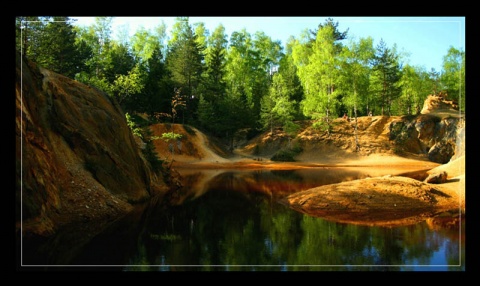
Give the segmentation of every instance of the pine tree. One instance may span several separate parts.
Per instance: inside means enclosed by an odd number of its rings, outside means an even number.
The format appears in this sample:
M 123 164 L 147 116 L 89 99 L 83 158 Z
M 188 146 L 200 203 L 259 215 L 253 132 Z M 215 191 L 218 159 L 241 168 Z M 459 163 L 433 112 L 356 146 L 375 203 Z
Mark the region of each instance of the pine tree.
M 186 101 L 185 110 L 181 110 L 182 123 L 189 122 L 195 124 L 196 120 L 199 97 L 197 90 L 202 80 L 203 64 L 203 53 L 202 49 L 198 44 L 193 30 L 188 21 L 188 17 L 183 17 L 177 19 L 172 32 L 173 36 L 169 44 L 169 49 L 166 60 L 166 66 L 170 73 L 174 84 L 177 89 L 181 89 Z
M 398 60 L 398 56 L 395 51 L 387 47 L 382 38 L 376 48 L 376 52 L 373 63 L 373 68 L 375 72 L 376 80 L 374 83 L 377 87 L 376 89 L 379 95 L 380 106 L 382 115 L 386 114 L 391 115 L 391 106 L 394 100 L 396 100 L 401 94 L 401 90 L 398 83 L 401 77 L 401 69 Z

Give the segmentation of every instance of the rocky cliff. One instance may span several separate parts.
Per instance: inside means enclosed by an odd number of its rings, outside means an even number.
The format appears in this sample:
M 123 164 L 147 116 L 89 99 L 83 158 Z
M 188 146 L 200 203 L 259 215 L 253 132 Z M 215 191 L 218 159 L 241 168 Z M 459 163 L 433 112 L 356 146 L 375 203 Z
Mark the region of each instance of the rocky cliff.
M 273 133 L 269 130 L 243 144 L 238 150 L 241 154 L 270 158 L 281 149 L 296 148 L 300 150 L 294 159 L 301 162 L 320 162 L 341 163 L 347 159 L 355 159 L 376 154 L 388 154 L 427 160 L 437 163 L 443 164 L 465 155 L 465 120 L 464 115 L 458 111 L 458 106 L 451 102 L 439 96 L 427 96 L 421 114 L 406 116 L 363 116 L 357 118 L 357 130 L 355 131 L 355 119 L 346 120 L 341 118 L 336 118 L 332 121 L 330 133 L 312 127 L 312 121 L 298 122 L 301 127 L 298 133 L 293 139 L 280 128 L 276 128 Z M 355 147 L 358 138 L 359 149 Z
M 403 152 L 426 155 L 430 161 L 442 164 L 444 164 L 463 155 L 465 151 L 465 121 L 463 115 L 458 111 L 458 107 L 453 101 L 447 101 L 441 96 L 429 95 L 424 103 L 424 106 L 420 114 L 416 116 L 405 116 L 391 122 L 389 126 L 390 138 L 395 144 L 396 148 Z
M 102 224 L 117 218 L 131 209 L 133 203 L 145 200 L 156 193 L 164 191 L 168 188 L 162 175 L 152 171 L 137 145 L 126 121 L 125 116 L 117 102 L 98 90 L 40 67 L 17 54 L 16 63 L 16 126 L 16 227 L 17 233 L 22 230 L 24 235 L 33 234 L 44 236 L 54 233 L 60 226 L 80 222 L 96 221 Z

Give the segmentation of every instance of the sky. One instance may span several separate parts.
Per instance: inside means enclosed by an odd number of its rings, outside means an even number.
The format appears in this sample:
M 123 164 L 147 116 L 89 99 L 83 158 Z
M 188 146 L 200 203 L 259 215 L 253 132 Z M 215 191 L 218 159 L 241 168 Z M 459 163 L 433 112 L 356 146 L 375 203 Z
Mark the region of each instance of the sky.
M 396 44 L 398 52 L 405 54 L 404 63 L 422 67 L 429 71 L 433 68 L 438 72 L 442 70 L 443 58 L 447 54 L 450 47 L 465 51 L 465 17 L 359 17 L 331 17 L 338 25 L 338 29 L 342 32 L 348 29 L 348 36 L 357 40 L 369 36 L 373 38 L 375 47 L 382 39 L 390 49 Z M 203 22 L 207 30 L 211 33 L 221 24 L 225 27 L 225 32 L 229 38 L 233 31 L 245 29 L 252 35 L 258 31 L 262 31 L 273 40 L 281 40 L 283 47 L 290 36 L 299 38 L 303 31 L 317 29 L 319 24 L 325 24 L 327 17 L 277 17 L 273 16 L 261 17 L 219 17 L 209 16 L 207 17 L 189 17 L 189 23 L 192 25 L 198 22 Z M 170 31 L 175 21 L 175 17 L 115 17 L 112 24 L 113 36 L 120 27 L 127 25 L 131 35 L 141 27 L 150 30 L 164 22 L 167 28 L 167 36 L 170 36 Z M 77 19 L 75 25 L 90 25 L 94 23 L 94 17 L 72 17 L 72 19 Z

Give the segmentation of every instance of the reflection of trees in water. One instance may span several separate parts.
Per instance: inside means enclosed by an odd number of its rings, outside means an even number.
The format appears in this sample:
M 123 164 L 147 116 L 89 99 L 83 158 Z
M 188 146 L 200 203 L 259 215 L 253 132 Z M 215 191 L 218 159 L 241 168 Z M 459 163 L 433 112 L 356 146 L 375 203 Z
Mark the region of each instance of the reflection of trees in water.
M 272 205 L 268 198 L 259 193 L 247 194 L 240 192 L 230 192 L 226 190 L 211 190 L 201 197 L 180 206 L 168 209 L 169 214 L 148 225 L 149 233 L 175 233 L 180 239 L 173 241 L 160 241 L 145 237 L 141 247 L 147 246 L 145 253 L 149 253 L 147 260 L 151 263 L 162 261 L 170 265 L 199 265 L 200 270 L 235 270 L 280 270 L 282 264 L 286 270 L 378 270 L 379 265 L 390 265 L 387 270 L 399 270 L 405 261 L 414 259 L 420 263 L 429 264 L 434 253 L 446 238 L 428 230 L 427 226 L 420 224 L 413 226 L 394 228 L 371 227 L 336 223 L 300 214 L 275 203 Z M 146 257 L 137 257 L 137 261 L 145 261 Z M 190 268 L 177 266 L 178 270 Z M 207 265 L 222 265 L 217 267 Z
M 301 182 L 305 180 L 303 177 L 298 174 L 297 170 L 271 170 L 270 174 L 274 175 L 274 177 L 275 179 L 286 180 L 297 182 Z
M 378 265 L 393 265 L 382 270 L 400 270 L 405 263 L 414 261 L 418 264 L 432 264 L 433 255 L 444 247 L 447 263 L 457 264 L 460 251 L 465 255 L 463 248 L 459 250 L 458 243 L 451 231 L 432 230 L 424 223 L 404 227 L 392 228 L 371 227 L 336 223 L 298 213 L 278 203 L 267 191 L 287 188 L 288 177 L 304 185 L 308 178 L 322 177 L 318 182 L 326 177 L 331 179 L 338 170 L 325 170 L 317 173 L 300 170 L 293 171 L 227 172 L 214 177 L 207 185 L 207 189 L 202 195 L 190 200 L 184 200 L 182 205 L 170 205 L 170 196 L 161 197 L 142 207 L 123 219 L 76 252 L 77 258 L 72 258 L 72 253 L 50 255 L 56 259 L 69 263 L 123 265 L 144 265 L 143 267 L 125 266 L 127 270 L 242 270 L 275 271 L 282 270 L 378 270 Z M 62 245 L 61 238 L 70 236 L 63 236 L 54 241 L 57 246 Z M 353 171 L 346 176 L 363 176 Z M 153 268 L 147 265 L 167 265 Z M 199 265 L 194 268 L 181 265 Z
M 281 170 L 265 170 L 243 171 L 226 171 L 216 175 L 207 180 L 197 181 L 190 179 L 191 182 L 195 182 L 195 187 L 187 188 L 189 193 L 196 191 L 197 193 L 220 189 L 245 193 L 260 192 L 275 197 L 282 197 L 292 193 L 327 184 L 330 184 L 355 179 L 363 178 L 367 176 L 359 170 L 339 168 L 315 168 L 313 169 Z

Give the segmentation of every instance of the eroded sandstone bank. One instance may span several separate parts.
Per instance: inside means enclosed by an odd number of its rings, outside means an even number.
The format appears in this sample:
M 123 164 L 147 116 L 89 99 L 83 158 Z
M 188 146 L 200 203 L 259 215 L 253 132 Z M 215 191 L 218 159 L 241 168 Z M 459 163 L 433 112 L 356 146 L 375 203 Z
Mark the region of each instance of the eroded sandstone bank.
M 148 199 L 153 194 L 163 191 L 167 188 L 162 175 L 152 171 L 137 145 L 126 121 L 125 116 L 120 107 L 114 100 L 98 90 L 61 75 L 42 68 L 17 54 L 15 95 L 16 99 L 16 225 L 17 234 L 21 229 L 26 237 L 31 234 L 46 236 L 54 233 L 60 226 L 74 223 L 97 222 L 101 224 L 114 220 L 131 209 L 133 203 Z

